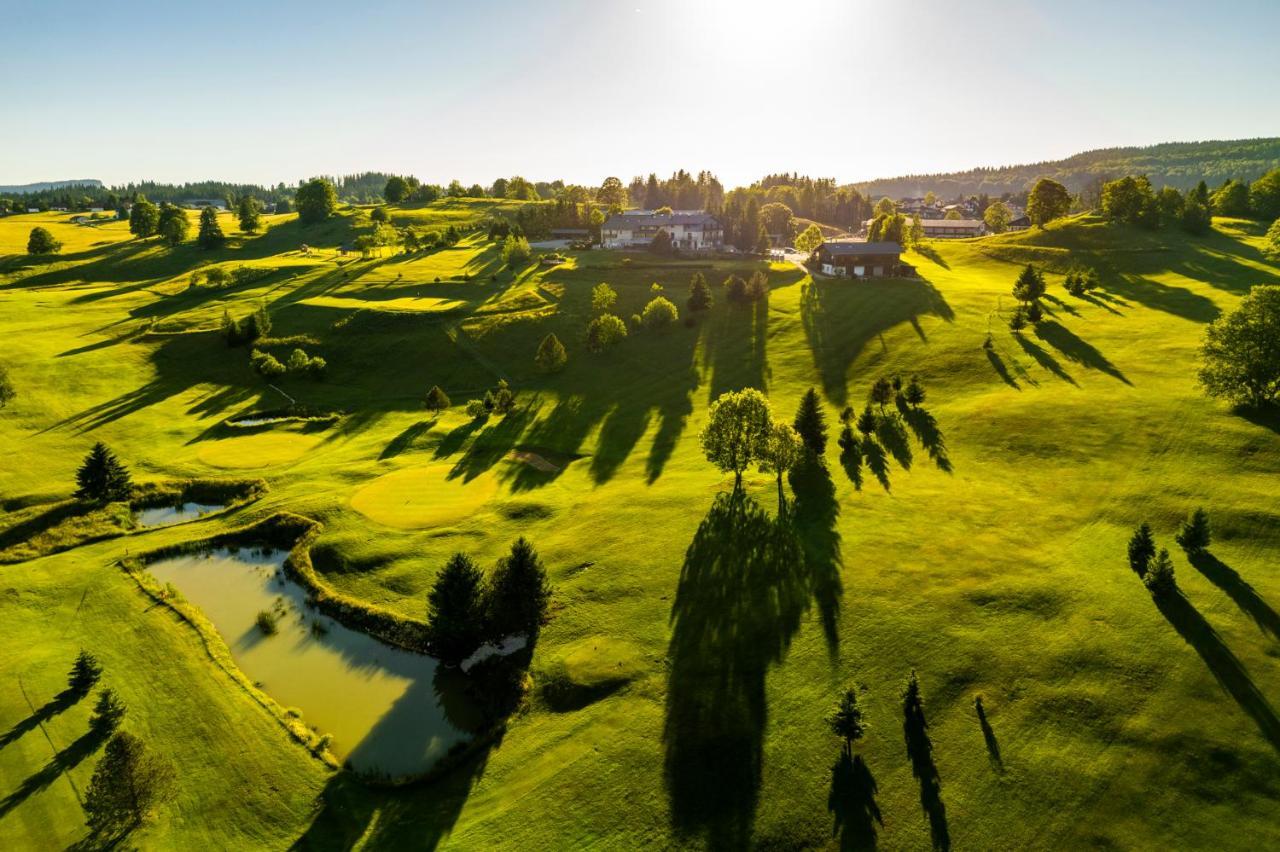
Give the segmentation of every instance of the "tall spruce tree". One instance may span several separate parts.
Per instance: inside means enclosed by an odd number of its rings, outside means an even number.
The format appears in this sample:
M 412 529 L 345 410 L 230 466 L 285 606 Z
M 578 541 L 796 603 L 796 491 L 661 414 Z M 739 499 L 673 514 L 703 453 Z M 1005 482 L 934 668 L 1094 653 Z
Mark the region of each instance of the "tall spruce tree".
M 521 536 L 512 546 L 510 555 L 500 560 L 493 576 L 489 598 L 489 620 L 490 633 L 494 638 L 515 634 L 536 635 L 547 616 L 551 593 L 545 569 L 533 546 Z
M 433 651 L 438 658 L 449 665 L 456 665 L 476 650 L 484 638 L 485 604 L 485 590 L 483 573 L 466 554 L 459 553 L 452 556 L 428 593 L 428 621 Z
M 807 451 L 813 456 L 821 457 L 825 451 L 827 440 L 827 429 L 821 401 L 814 387 L 810 387 L 801 400 L 794 421 L 794 429 L 800 436 Z
M 700 272 L 696 272 L 691 279 L 687 306 L 691 314 L 708 310 L 713 306 L 713 295 L 704 275 Z
M 1211 544 L 1211 531 L 1208 514 L 1203 508 L 1196 508 L 1188 519 L 1183 522 L 1180 529 L 1175 538 L 1178 545 L 1187 553 L 1192 555 L 1202 553 Z
M 1130 539 L 1128 545 L 1128 558 L 1130 566 L 1139 577 L 1144 577 L 1156 552 L 1155 542 L 1149 525 L 1144 522 L 1138 528 Z
M 226 238 L 218 221 L 217 210 L 211 206 L 207 206 L 202 209 L 199 220 L 197 239 L 198 244 L 202 249 L 210 250 L 219 248 L 225 244 Z
M 104 502 L 124 500 L 129 497 L 132 487 L 131 477 L 127 469 L 104 443 L 97 441 L 77 472 L 77 490 L 74 495 L 78 498 Z
M 543 373 L 553 373 L 562 370 L 567 362 L 567 353 L 563 345 L 554 333 L 549 333 L 542 340 L 535 356 L 535 363 Z

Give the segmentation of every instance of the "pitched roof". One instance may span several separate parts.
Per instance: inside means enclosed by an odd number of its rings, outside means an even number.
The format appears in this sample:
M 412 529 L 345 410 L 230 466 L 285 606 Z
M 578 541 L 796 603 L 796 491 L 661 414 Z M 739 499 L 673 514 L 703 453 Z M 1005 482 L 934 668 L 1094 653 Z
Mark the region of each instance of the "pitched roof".
M 900 255 L 903 249 L 897 242 L 833 241 L 826 241 L 819 248 L 834 256 L 878 256 Z
M 661 214 L 651 211 L 631 211 L 611 216 L 603 225 L 604 229 L 615 230 L 677 225 L 719 225 L 718 220 L 710 214 L 702 211 L 676 211 Z
M 969 229 L 980 227 L 984 225 L 983 220 L 973 219 L 938 219 L 934 220 L 922 220 L 922 224 L 927 228 L 946 228 Z

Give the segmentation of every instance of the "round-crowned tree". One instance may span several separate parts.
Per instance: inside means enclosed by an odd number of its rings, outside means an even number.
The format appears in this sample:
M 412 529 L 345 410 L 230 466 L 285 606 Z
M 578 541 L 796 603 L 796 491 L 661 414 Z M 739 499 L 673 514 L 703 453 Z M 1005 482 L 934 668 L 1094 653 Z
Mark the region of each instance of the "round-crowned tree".
M 27 253 L 33 255 L 41 255 L 54 254 L 60 251 L 62 247 L 62 243 L 56 239 L 49 230 L 38 225 L 31 230 L 27 246 Z
M 294 203 L 301 221 L 306 225 L 324 221 L 334 214 L 337 204 L 337 195 L 333 184 L 324 178 L 314 178 L 300 186 L 295 196 Z
M 1260 285 L 1254 287 L 1234 311 L 1208 325 L 1202 347 L 1203 363 L 1198 380 L 1210 396 L 1224 398 L 1236 404 L 1259 406 L 1274 403 L 1280 395 L 1280 285 Z
M 678 318 L 678 312 L 676 306 L 663 296 L 657 296 L 646 305 L 641 315 L 641 322 L 647 329 L 654 330 L 664 328 L 674 323 Z
M 772 431 L 772 412 L 768 399 L 756 388 L 723 393 L 711 404 L 707 422 L 701 434 L 701 445 L 707 459 L 722 471 L 735 473 L 735 487 L 741 487 L 742 472 L 765 454 Z

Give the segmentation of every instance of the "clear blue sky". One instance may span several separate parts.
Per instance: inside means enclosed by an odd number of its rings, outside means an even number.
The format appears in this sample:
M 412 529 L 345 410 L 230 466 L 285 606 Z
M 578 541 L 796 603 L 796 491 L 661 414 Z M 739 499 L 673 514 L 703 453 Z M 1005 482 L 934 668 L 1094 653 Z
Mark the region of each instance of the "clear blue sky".
M 1280 0 L 1082 0 L 865 2 L 861 0 L 545 0 L 541 2 L 401 0 L 247 0 L 141 2 L 137 0 L 2 0 L 0 18 L 0 184 L 71 178 L 292 182 L 317 174 L 380 170 L 415 174 L 427 181 L 484 182 L 510 175 L 596 184 L 606 176 L 710 168 L 731 186 L 780 169 L 848 180 L 1051 159 L 1092 148 L 1165 141 L 1280 136 Z

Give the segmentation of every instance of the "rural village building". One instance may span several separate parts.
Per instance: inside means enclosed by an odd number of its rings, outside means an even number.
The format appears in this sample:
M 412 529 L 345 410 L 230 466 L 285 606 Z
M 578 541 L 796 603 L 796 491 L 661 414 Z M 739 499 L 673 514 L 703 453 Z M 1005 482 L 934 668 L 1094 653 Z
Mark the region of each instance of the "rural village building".
M 627 248 L 641 248 L 649 246 L 659 231 L 665 231 L 671 236 L 673 245 L 678 249 L 691 251 L 720 249 L 723 244 L 723 226 L 714 216 L 702 211 L 675 211 L 668 213 L 657 213 L 653 211 L 628 211 L 610 217 L 602 226 L 601 237 L 603 247 L 612 249 Z
M 1030 217 L 1024 214 L 1012 219 L 1007 223 L 1007 231 L 1020 231 L 1029 229 L 1031 225 Z
M 925 237 L 955 238 L 979 236 L 985 233 L 985 223 L 979 219 L 938 219 L 936 220 L 922 220 L 921 224 Z
M 895 242 L 871 242 L 848 240 L 826 241 L 814 252 L 822 272 L 826 275 L 856 277 L 878 277 L 898 274 L 902 266 L 900 262 L 901 246 Z

